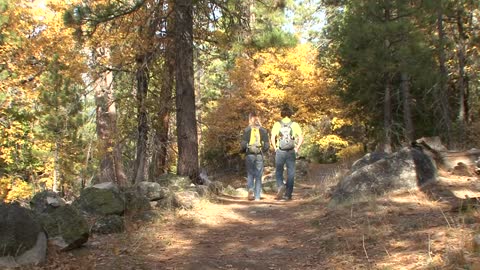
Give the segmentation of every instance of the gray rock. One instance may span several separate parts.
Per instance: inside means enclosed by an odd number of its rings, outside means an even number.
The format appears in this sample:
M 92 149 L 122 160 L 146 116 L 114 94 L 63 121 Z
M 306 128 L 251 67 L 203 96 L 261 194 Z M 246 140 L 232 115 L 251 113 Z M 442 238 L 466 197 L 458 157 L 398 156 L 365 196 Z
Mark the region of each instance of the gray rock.
M 94 187 L 89 187 L 81 191 L 80 197 L 75 200 L 72 205 L 83 211 L 92 214 L 105 215 L 110 215 L 114 214 L 121 215 L 124 213 L 125 208 L 125 204 L 123 196 L 119 193 L 113 189 L 102 189 Z
M 245 188 L 239 188 L 235 189 L 232 195 L 242 197 L 247 197 L 248 194 L 248 190 Z
M 119 188 L 118 185 L 113 182 L 104 182 L 102 183 L 96 184 L 91 187 L 99 189 L 111 190 L 115 192 L 119 192 Z
M 224 190 L 224 186 L 222 182 L 218 181 L 212 181 L 208 186 L 208 188 L 209 192 L 216 195 L 220 195 L 223 191 Z
M 171 188 L 175 190 L 183 190 L 189 187 L 192 182 L 189 177 L 185 176 L 179 176 L 175 174 L 164 174 L 154 181 L 158 183 L 162 186 Z
M 69 250 L 77 248 L 81 246 L 88 241 L 89 235 L 89 227 L 85 218 L 79 213 L 77 209 L 69 205 L 65 205 L 48 212 L 38 214 L 37 217 L 47 233 L 49 241 L 60 248 L 62 250 Z
M 125 226 L 124 219 L 121 217 L 117 215 L 111 215 L 107 216 L 101 217 L 99 219 L 98 218 L 92 228 L 92 232 L 96 233 L 105 234 L 120 233 L 124 231 L 125 230 Z
M 205 169 L 203 168 L 202 168 L 200 173 L 199 176 L 200 179 L 202 184 L 208 186 L 210 185 L 212 181 L 209 178 Z
M 196 192 L 202 197 L 206 197 L 210 194 L 208 186 L 204 185 L 198 185 L 194 188 L 196 188 Z
M 151 201 L 159 200 L 165 197 L 168 192 L 168 188 L 164 187 L 163 187 L 159 184 L 155 182 L 148 182 L 145 181 L 135 184 L 135 186 L 138 192 L 142 195 L 146 197 Z
M 432 149 L 436 151 L 445 151 L 449 150 L 442 144 L 440 137 L 436 136 L 432 136 L 434 137 L 423 137 L 415 141 L 416 143 L 421 144 L 427 145 L 430 149 Z
M 10 256 L 0 257 L 0 267 L 10 268 L 18 268 L 23 266 L 32 265 L 38 265 L 44 263 L 46 259 L 47 247 L 47 238 L 44 232 L 40 232 L 37 237 L 36 244 L 30 249 L 26 251 L 22 254 L 18 256 L 14 257 L 15 256 Z
M 263 191 L 266 193 L 276 193 L 278 189 L 275 180 L 269 180 L 271 181 L 267 181 L 262 184 Z
M 379 160 L 386 158 L 388 155 L 388 154 L 382 151 L 378 151 L 376 152 L 368 153 L 361 158 L 357 160 L 352 164 L 351 171 L 355 171 L 361 168 L 361 167 L 369 165 Z
M 340 181 L 334 190 L 331 198 L 330 205 L 340 204 L 354 200 L 364 200 L 373 195 L 382 195 L 389 192 L 397 190 L 413 189 L 421 186 L 429 182 L 436 180 L 437 172 L 436 168 L 430 157 L 418 149 L 405 147 L 399 151 L 390 155 L 371 164 L 363 166 L 356 170 L 352 171 Z
M 52 191 L 42 191 L 42 192 L 35 194 L 35 195 L 30 202 L 30 208 L 36 213 L 42 213 L 54 211 L 57 208 L 66 204 L 64 200 L 56 193 Z
M 199 201 L 199 194 L 193 191 L 181 191 L 176 193 L 174 198 L 175 198 L 174 202 L 176 207 L 181 208 L 188 209 L 192 209 Z
M 135 188 L 130 188 L 132 189 L 129 189 L 124 192 L 125 202 L 125 210 L 130 213 L 135 212 L 141 212 L 146 210 L 150 210 L 151 208 L 150 200 L 145 196 L 139 193 Z
M 24 208 L 17 204 L 6 204 L 0 203 L 0 257 L 0 267 L 16 267 L 20 265 L 33 264 L 40 264 L 45 260 L 46 252 L 46 237 L 41 226 L 35 219 L 32 211 L 28 209 Z
M 17 256 L 24 253 L 27 250 L 33 247 L 36 243 L 38 234 L 43 231 L 42 227 L 34 218 L 33 212 L 16 204 L 6 204 L 0 203 L 0 245 L 1 255 L 6 255 Z

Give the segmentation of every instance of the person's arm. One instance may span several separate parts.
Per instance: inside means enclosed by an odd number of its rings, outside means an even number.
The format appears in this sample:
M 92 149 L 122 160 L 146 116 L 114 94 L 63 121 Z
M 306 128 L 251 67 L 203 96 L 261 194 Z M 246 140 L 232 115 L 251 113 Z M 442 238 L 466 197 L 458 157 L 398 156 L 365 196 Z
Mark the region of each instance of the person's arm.
M 298 141 L 295 146 L 295 152 L 298 153 L 300 148 L 303 143 L 304 139 L 304 137 L 302 133 L 301 133 L 297 135 L 298 137 Z
M 297 126 L 296 131 L 296 135 L 297 141 L 295 147 L 295 152 L 298 153 L 300 148 L 304 141 L 304 137 L 301 128 L 297 122 L 296 124 Z
M 279 124 L 277 121 L 272 128 L 271 134 L 270 141 L 272 148 L 273 151 L 275 151 L 277 150 L 276 139 L 277 134 L 278 136 L 279 128 Z
M 240 145 L 240 149 L 241 153 L 247 152 L 246 151 L 248 146 L 249 136 L 249 132 L 250 128 L 249 127 L 245 129 L 243 133 Z
M 264 153 L 268 151 L 270 147 L 270 144 L 267 130 L 263 128 L 262 127 L 261 132 L 262 148 L 262 152 L 264 152 Z

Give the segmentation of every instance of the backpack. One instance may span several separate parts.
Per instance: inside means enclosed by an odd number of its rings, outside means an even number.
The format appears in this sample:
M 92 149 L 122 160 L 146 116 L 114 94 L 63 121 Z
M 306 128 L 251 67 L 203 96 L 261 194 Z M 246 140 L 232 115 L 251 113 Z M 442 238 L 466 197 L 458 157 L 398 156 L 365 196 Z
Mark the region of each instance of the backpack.
M 252 126 L 250 132 L 250 137 L 248 145 L 248 153 L 257 154 L 261 153 L 262 149 L 260 134 L 260 131 L 258 126 Z
M 287 123 L 281 121 L 279 122 L 281 126 L 279 134 L 280 135 L 279 144 L 279 148 L 282 150 L 289 150 L 294 149 L 295 145 L 295 139 L 294 139 L 292 130 L 291 126 L 293 122 L 294 121 L 291 121 Z

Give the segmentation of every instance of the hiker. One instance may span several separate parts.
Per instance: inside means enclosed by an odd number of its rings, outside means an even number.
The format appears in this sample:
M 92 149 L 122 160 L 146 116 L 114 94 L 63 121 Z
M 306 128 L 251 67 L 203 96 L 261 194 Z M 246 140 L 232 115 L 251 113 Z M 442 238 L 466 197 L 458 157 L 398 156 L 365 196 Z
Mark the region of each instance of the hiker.
M 264 155 L 270 148 L 267 130 L 261 126 L 260 118 L 255 111 L 249 114 L 249 126 L 244 130 L 241 142 L 241 152 L 246 154 L 245 162 L 246 161 L 247 178 L 248 200 L 254 200 L 258 201 L 261 199 L 262 181 L 264 166 Z
M 296 156 L 304 139 L 300 125 L 290 119 L 293 113 L 289 106 L 284 106 L 281 110 L 281 120 L 274 123 L 271 132 L 271 142 L 275 151 L 275 173 L 278 191 L 276 197 L 277 200 L 281 200 L 288 201 L 292 199 L 293 187 L 294 187 L 295 167 Z M 285 164 L 287 171 L 287 180 L 285 184 L 283 175 Z

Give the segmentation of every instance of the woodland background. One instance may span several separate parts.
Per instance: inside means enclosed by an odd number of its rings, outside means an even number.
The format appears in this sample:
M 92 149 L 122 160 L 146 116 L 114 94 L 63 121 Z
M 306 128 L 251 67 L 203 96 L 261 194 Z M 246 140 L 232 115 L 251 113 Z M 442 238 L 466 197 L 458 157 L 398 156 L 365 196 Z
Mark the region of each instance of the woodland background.
M 124 186 L 155 178 L 167 172 L 190 176 L 195 184 L 202 180 L 198 177 L 202 167 L 210 174 L 239 171 L 243 163 L 239 147 L 240 133 L 247 124 L 248 112 L 254 108 L 261 113 L 264 126 L 269 129 L 278 118 L 281 106 L 287 103 L 294 107 L 296 119 L 304 129 L 306 140 L 300 155 L 313 162 L 331 163 L 369 151 L 380 144 L 387 152 L 423 136 L 440 136 L 449 149 L 465 149 L 479 145 L 480 109 L 480 3 L 475 0 L 381 0 L 247 0 L 177 0 L 36 0 L 32 1 L 0 0 L 0 198 L 5 201 L 26 201 L 36 192 L 49 188 L 71 197 L 92 183 L 112 181 Z

